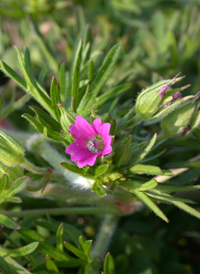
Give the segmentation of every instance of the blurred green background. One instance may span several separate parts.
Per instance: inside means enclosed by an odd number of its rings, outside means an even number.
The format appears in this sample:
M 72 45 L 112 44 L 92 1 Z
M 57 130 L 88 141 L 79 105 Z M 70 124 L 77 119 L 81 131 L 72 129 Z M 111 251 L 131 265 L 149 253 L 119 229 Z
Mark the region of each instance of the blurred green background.
M 117 41 L 122 44 L 122 52 L 115 71 L 109 81 L 113 84 L 121 82 L 132 83 L 132 88 L 120 99 L 123 101 L 128 100 L 129 104 L 133 104 L 137 93 L 147 86 L 162 78 L 171 78 L 179 73 L 186 76 L 181 85 L 191 84 L 191 87 L 183 92 L 184 95 L 197 93 L 200 85 L 200 4 L 199 0 L 194 1 L 180 0 L 173 1 L 151 0 L 99 0 L 93 1 L 89 0 L 75 1 L 31 0 L 0 0 L 0 58 L 14 69 L 18 71 L 17 56 L 12 45 L 16 45 L 21 51 L 26 46 L 30 48 L 32 62 L 35 75 L 39 76 L 42 69 L 46 76 L 45 84 L 48 91 L 52 75 L 58 78 L 58 69 L 64 61 L 66 67 L 70 66 L 76 46 L 80 38 L 92 41 L 92 51 L 97 63 Z M 140 274 L 168 273 L 181 274 L 200 274 L 200 221 L 171 206 L 162 206 L 163 211 L 169 216 L 170 223 L 166 224 L 155 216 L 147 209 L 128 217 L 121 218 L 109 250 L 114 257 L 115 261 L 117 274 L 129 273 Z M 71 222 L 80 228 L 88 240 L 95 235 L 99 222 L 98 218 L 81 218 L 75 217 L 67 217 L 67 221 Z M 13 100 L 13 86 L 16 90 L 16 98 L 22 97 L 23 92 L 0 72 L 0 91 L 4 105 Z M 0 123 L 12 123 L 16 127 L 27 128 L 28 124 L 20 117 L 22 113 L 29 111 L 27 105 L 22 108 Z M 167 159 L 168 163 L 173 155 L 169 154 Z M 195 200 L 200 200 L 198 191 Z M 77 273 L 70 270 L 70 273 Z

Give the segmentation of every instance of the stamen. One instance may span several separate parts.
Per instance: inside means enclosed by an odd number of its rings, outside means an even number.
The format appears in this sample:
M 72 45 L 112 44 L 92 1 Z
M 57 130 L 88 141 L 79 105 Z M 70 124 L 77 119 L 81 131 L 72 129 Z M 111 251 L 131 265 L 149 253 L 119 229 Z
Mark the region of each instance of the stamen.
M 98 149 L 96 147 L 96 142 L 98 142 L 94 139 L 92 139 L 88 141 L 87 146 L 88 151 L 91 151 L 93 153 L 98 153 Z

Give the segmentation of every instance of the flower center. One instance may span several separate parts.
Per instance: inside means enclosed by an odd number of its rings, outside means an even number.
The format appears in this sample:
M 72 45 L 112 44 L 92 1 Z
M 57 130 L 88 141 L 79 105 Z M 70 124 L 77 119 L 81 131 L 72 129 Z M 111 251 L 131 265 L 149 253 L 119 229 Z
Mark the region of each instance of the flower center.
M 93 153 L 98 153 L 98 152 L 103 150 L 104 146 L 104 143 L 102 139 L 100 140 L 99 138 L 98 140 L 94 139 L 90 139 L 87 143 L 87 147 L 88 151 L 91 151 Z

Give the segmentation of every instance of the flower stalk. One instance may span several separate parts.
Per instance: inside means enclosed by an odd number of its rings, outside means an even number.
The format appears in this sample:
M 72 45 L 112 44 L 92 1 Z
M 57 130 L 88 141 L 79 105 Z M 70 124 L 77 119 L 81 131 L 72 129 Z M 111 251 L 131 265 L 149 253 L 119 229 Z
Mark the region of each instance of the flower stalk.
M 113 235 L 117 224 L 118 218 L 117 216 L 110 215 L 106 215 L 103 221 L 99 232 L 97 235 L 96 240 L 93 246 L 91 253 L 93 258 L 98 258 L 92 266 L 89 273 L 92 274 L 98 274 L 99 272 L 100 264 L 102 260 L 104 260 L 106 253 L 112 237 Z

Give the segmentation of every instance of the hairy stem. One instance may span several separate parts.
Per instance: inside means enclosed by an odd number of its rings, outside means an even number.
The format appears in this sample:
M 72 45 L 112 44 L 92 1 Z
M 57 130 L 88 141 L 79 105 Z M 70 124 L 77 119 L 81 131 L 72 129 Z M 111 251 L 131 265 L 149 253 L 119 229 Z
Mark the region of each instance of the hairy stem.
M 98 259 L 103 260 L 105 256 L 111 239 L 115 230 L 117 223 L 118 217 L 113 215 L 106 215 L 103 221 L 99 232 L 97 236 L 91 252 L 93 257 Z M 95 263 L 91 268 L 92 268 L 90 271 L 91 274 L 98 274 L 100 265 L 99 263 Z
M 44 168 L 38 167 L 29 162 L 27 159 L 24 159 L 24 160 L 21 164 L 22 167 L 34 173 L 39 174 L 46 174 L 48 173 L 48 169 L 46 168 Z
M 66 207 L 62 207 L 64 208 L 47 208 L 32 210 L 24 210 L 16 212 L 8 211 L 0 212 L 3 214 L 10 217 L 17 217 L 36 216 L 40 216 L 48 214 L 53 216 L 54 215 L 63 215 L 82 214 L 102 214 L 102 215 L 106 214 L 119 215 L 119 211 L 117 209 L 111 208 L 107 208 L 87 207 L 76 207 L 72 208 Z

